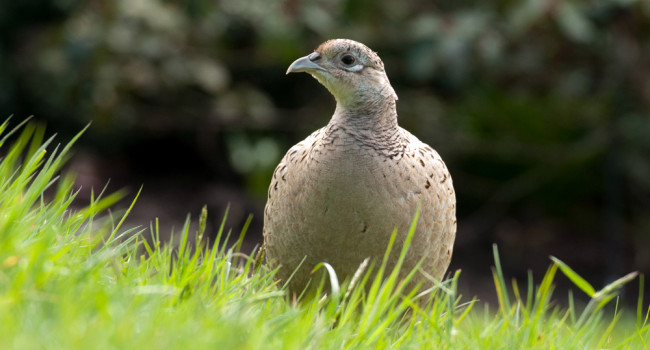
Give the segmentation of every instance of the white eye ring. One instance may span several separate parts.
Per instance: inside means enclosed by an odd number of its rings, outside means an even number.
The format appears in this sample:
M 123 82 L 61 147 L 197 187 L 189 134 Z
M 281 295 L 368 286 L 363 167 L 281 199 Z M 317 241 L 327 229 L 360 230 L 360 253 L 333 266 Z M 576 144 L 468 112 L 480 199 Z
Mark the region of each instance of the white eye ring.
M 346 68 L 346 70 L 353 72 L 357 72 L 363 69 L 364 67 L 363 65 L 359 64 L 356 65 L 351 67 Z

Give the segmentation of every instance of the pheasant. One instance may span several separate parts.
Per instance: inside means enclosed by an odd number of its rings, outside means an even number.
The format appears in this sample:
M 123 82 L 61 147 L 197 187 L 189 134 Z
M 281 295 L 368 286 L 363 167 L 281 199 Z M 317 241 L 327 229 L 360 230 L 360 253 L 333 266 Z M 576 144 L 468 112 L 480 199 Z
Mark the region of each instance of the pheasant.
M 275 170 L 268 192 L 268 199 L 265 207 L 263 232 L 268 262 L 272 268 L 278 267 L 277 278 L 289 283 L 289 290 L 300 294 L 310 283 L 314 266 L 325 261 L 334 268 L 339 279 L 351 278 L 367 257 L 380 264 L 395 228 L 397 233 L 388 268 L 394 267 L 418 207 L 421 213 L 401 271 L 402 278 L 422 261 L 421 273 L 416 273 L 414 281 L 432 285 L 431 278 L 441 279 L 449 265 L 456 233 L 456 199 L 451 177 L 444 162 L 435 150 L 398 125 L 396 106 L 397 96 L 388 79 L 380 57 L 365 45 L 348 39 L 333 39 L 323 43 L 312 53 L 295 61 L 289 66 L 287 73 L 307 72 L 329 90 L 336 100 L 336 107 L 329 123 L 289 149 Z

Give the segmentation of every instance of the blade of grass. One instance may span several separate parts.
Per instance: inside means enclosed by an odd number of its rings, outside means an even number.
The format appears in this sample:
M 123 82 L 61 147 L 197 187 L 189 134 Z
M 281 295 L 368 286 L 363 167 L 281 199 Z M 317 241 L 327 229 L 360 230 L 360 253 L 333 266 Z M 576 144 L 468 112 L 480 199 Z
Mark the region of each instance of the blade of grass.
M 503 273 L 500 261 L 497 244 L 493 244 L 493 255 L 495 264 L 495 268 L 493 271 L 493 277 L 501 310 L 505 315 L 506 310 L 510 310 L 511 306 Z
M 337 300 L 340 294 L 340 286 L 338 277 L 334 268 L 330 264 L 325 262 L 321 262 L 315 266 L 311 273 L 313 274 L 321 268 L 321 267 L 326 269 L 329 277 L 330 285 L 331 290 L 333 298 Z
M 553 256 L 549 257 L 554 263 L 558 265 L 563 274 L 569 278 L 573 283 L 590 297 L 593 297 L 596 292 L 594 288 L 584 279 L 576 273 L 576 272 L 563 262 L 557 258 Z
M 636 321 L 637 329 L 638 329 L 642 328 L 643 323 L 642 322 L 643 310 L 644 288 L 644 274 L 640 274 L 639 279 L 639 290 L 638 294 L 636 316 L 637 320 Z

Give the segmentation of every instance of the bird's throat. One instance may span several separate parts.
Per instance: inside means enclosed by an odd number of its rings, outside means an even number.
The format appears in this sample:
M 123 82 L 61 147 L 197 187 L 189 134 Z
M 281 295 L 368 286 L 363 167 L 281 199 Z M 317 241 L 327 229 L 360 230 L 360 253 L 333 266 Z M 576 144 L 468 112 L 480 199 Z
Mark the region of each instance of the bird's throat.
M 397 119 L 396 104 L 394 100 L 390 101 L 385 100 L 367 104 L 359 104 L 351 106 L 345 106 L 338 102 L 334 114 L 331 119 L 330 124 L 340 125 L 347 128 L 352 132 L 377 136 L 384 134 L 392 134 L 398 127 Z

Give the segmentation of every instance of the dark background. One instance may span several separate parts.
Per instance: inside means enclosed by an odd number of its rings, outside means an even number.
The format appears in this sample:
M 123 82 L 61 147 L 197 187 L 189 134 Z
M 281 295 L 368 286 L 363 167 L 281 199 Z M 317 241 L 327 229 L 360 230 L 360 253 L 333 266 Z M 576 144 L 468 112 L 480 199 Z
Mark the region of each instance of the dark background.
M 165 1 L 147 0 L 30 0 L 0 2 L 0 119 L 14 114 L 13 124 L 33 114 L 64 142 L 92 120 L 92 125 L 79 142 L 69 168 L 77 173 L 82 199 L 107 184 L 110 190 L 129 189 L 131 198 L 142 184 L 144 188 L 128 224 L 146 226 L 158 216 L 165 234 L 180 229 L 188 212 L 195 218 L 207 203 L 212 233 L 230 203 L 227 227 L 238 233 L 249 213 L 255 215 L 249 233 L 248 249 L 261 240 L 262 212 L 272 170 L 286 150 L 328 121 L 335 103 L 326 90 L 306 74 L 285 76 L 287 66 L 328 38 L 343 37 L 361 41 L 379 53 L 398 95 L 399 123 L 439 151 L 452 173 L 458 199 L 458 234 L 451 269 L 462 268 L 461 290 L 490 300 L 492 291 L 491 244 L 498 243 L 506 274 L 524 281 L 529 268 L 539 279 L 550 263 L 548 255 L 558 256 L 597 287 L 631 270 L 650 271 L 650 2 L 627 0 L 579 1 L 548 0 L 500 1 L 291 0 Z M 570 283 L 560 278 L 557 283 L 566 288 Z

